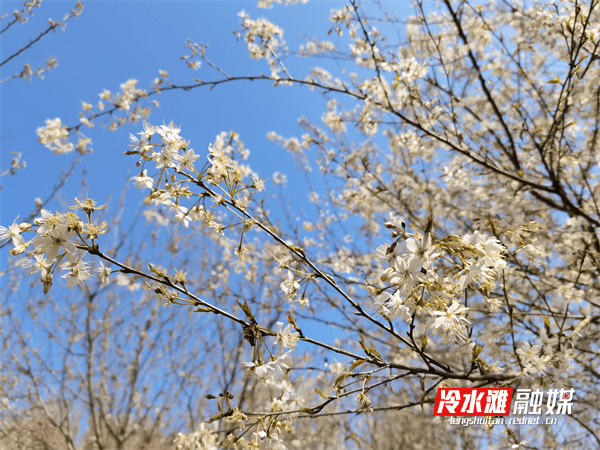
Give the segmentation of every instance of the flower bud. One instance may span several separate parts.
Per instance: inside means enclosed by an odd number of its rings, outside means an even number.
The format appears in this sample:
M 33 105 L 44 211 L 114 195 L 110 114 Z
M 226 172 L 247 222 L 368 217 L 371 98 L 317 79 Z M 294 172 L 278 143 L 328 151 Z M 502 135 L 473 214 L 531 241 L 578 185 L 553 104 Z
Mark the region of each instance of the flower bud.
M 14 256 L 17 255 L 24 253 L 28 245 L 29 244 L 21 244 L 10 251 L 9 253 Z
M 49 291 L 52 285 L 53 275 L 51 274 L 49 274 L 44 278 L 43 283 L 43 290 L 44 294 L 47 294 Z

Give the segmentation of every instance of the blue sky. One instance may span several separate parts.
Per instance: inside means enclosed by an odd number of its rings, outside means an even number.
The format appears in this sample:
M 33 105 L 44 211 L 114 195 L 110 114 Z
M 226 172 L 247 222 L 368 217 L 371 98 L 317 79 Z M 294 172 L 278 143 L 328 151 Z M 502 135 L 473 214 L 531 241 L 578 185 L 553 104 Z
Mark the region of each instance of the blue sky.
M 61 171 L 67 170 L 76 158 L 76 154 L 55 155 L 39 143 L 35 131 L 49 119 L 60 117 L 64 125 L 71 126 L 78 124 L 82 101 L 96 105 L 103 89 L 118 93 L 120 84 L 132 78 L 139 80 L 138 88 L 146 89 L 158 75 L 158 69 L 168 71 L 172 82 L 179 85 L 192 84 L 195 77 L 213 81 L 222 77 L 204 63 L 198 71 L 188 69 L 180 57 L 190 53 L 184 47 L 187 40 L 208 44 L 208 58 L 232 76 L 270 73 L 266 62 L 249 59 L 246 43 L 237 41 L 232 31 L 240 29 L 238 13 L 244 10 L 253 18 L 265 17 L 284 28 L 289 49 L 295 49 L 305 36 L 327 39 L 330 10 L 343 8 L 345 1 L 333 0 L 311 2 L 288 7 L 276 5 L 271 10 L 257 9 L 255 1 L 140 2 L 88 1 L 80 17 L 68 21 L 66 30 L 50 34 L 0 69 L 0 80 L 22 71 L 25 62 L 35 68 L 50 57 L 58 58 L 58 67 L 42 80 L 36 77 L 30 82 L 18 78 L 0 86 L 0 152 L 2 169 L 9 167 L 13 151 L 21 152 L 28 167 L 15 176 L 1 178 L 0 223 L 7 227 L 18 215 L 23 219 L 33 210 L 35 197 L 45 199 L 59 179 Z M 250 152 L 249 165 L 264 179 L 270 179 L 276 170 L 287 175 L 288 183 L 285 195 L 310 215 L 309 192 L 303 176 L 298 176 L 291 155 L 265 138 L 270 130 L 286 137 L 299 136 L 305 132 L 296 124 L 299 117 L 306 116 L 319 124 L 327 100 L 317 92 L 301 87 L 275 87 L 264 81 L 226 83 L 214 89 L 200 88 L 187 92 L 176 90 L 154 96 L 160 103 L 148 119 L 151 124 L 174 123 L 181 126 L 181 134 L 200 155 L 206 155 L 208 146 L 221 131 L 237 131 Z M 116 199 L 129 178 L 137 174 L 134 158 L 123 154 L 128 148 L 130 133 L 139 133 L 143 124 L 129 124 L 114 132 L 101 127 L 99 120 L 94 128 L 81 127 L 82 132 L 92 139 L 93 154 L 85 156 L 58 198 L 71 205 L 75 196 L 81 197 L 81 172 L 85 171 L 90 196 L 103 204 L 109 198 Z M 2 36 L 1 49 L 2 61 L 47 28 L 48 19 L 58 20 L 71 10 L 75 1 L 46 1 L 25 24 L 15 26 Z M 323 59 L 311 60 L 285 59 L 286 65 L 294 76 L 302 78 L 313 65 L 340 70 Z M 23 3 L 9 1 L 0 3 L 0 13 L 22 8 Z M 408 11 L 396 3 L 388 5 L 392 13 L 405 16 Z M 143 194 L 136 192 L 131 199 L 134 205 L 141 200 Z M 45 206 L 51 210 L 63 209 L 55 202 Z M 0 254 L 0 267 L 5 265 L 4 254 Z
M 9 226 L 17 216 L 25 219 L 33 209 L 35 197 L 45 199 L 59 179 L 61 171 L 67 170 L 76 158 L 76 154 L 56 155 L 38 143 L 35 131 L 49 119 L 59 118 L 69 127 L 78 124 L 82 101 L 96 105 L 104 88 L 118 93 L 120 84 L 132 78 L 139 79 L 138 87 L 147 88 L 158 75 L 158 70 L 167 70 L 174 84 L 192 84 L 195 77 L 206 80 L 221 79 L 220 75 L 205 64 L 197 71 L 189 70 L 180 57 L 188 53 L 184 47 L 187 40 L 209 44 L 206 56 L 232 76 L 270 73 L 266 62 L 250 60 L 245 43 L 236 41 L 233 31 L 240 29 L 238 13 L 244 9 L 252 18 L 265 17 L 284 28 L 289 49 L 294 49 L 308 36 L 326 39 L 331 25 L 329 19 L 330 9 L 341 9 L 345 1 L 313 1 L 306 5 L 287 7 L 276 5 L 270 10 L 257 10 L 254 1 L 140 2 L 88 1 L 80 18 L 68 20 L 66 30 L 52 33 L 1 69 L 0 80 L 22 71 L 25 62 L 35 68 L 50 57 L 58 58 L 58 67 L 42 80 L 35 78 L 30 82 L 18 78 L 0 86 L 0 144 L 2 169 L 8 168 L 13 151 L 21 152 L 28 168 L 0 181 L 0 225 Z M 190 141 L 197 154 L 206 155 L 208 146 L 221 131 L 237 131 L 250 152 L 249 165 L 264 179 L 270 179 L 276 170 L 287 175 L 288 183 L 283 195 L 307 213 L 309 221 L 312 206 L 307 200 L 309 189 L 288 152 L 265 138 L 271 130 L 285 137 L 299 136 L 305 132 L 297 124 L 298 117 L 305 116 L 319 123 L 327 100 L 317 92 L 300 87 L 274 87 L 266 81 L 240 82 L 223 84 L 213 90 L 199 88 L 189 92 L 171 91 L 152 97 L 160 101 L 160 108 L 154 108 L 148 122 L 157 125 L 172 121 L 181 127 L 181 136 Z M 118 196 L 129 179 L 140 172 L 135 166 L 136 158 L 122 154 L 128 149 L 129 133 L 141 132 L 142 124 L 127 124 L 114 133 L 97 123 L 95 128 L 82 127 L 83 134 L 92 139 L 93 154 L 86 155 L 55 201 L 45 206 L 48 210 L 65 212 L 59 201 L 72 205 L 74 197 L 82 197 L 81 173 L 85 171 L 89 196 L 102 203 L 112 199 L 107 208 L 115 210 Z M 74 1 L 46 1 L 27 23 L 14 27 L 2 37 L 1 54 L 3 60 L 34 38 L 47 27 L 48 19 L 58 20 L 70 11 Z M 327 61 L 320 59 L 302 61 L 286 60 L 286 64 L 294 76 L 302 78 L 314 63 L 327 68 Z M 127 200 L 131 211 L 136 210 L 143 197 L 143 193 L 132 188 Z M 0 3 L 0 13 L 20 8 L 22 3 L 9 1 Z M 0 253 L 0 268 L 6 267 L 7 246 Z M 395 3 L 391 12 L 402 14 Z
M 238 12 L 244 9 L 253 17 L 266 16 L 283 25 L 291 48 L 302 34 L 325 36 L 329 26 L 328 13 L 332 7 L 341 7 L 342 2 L 321 2 L 311 5 L 256 11 L 253 2 L 96 2 L 88 2 L 81 17 L 70 20 L 65 31 L 51 33 L 29 50 L 3 67 L 2 79 L 21 71 L 25 62 L 35 68 L 51 56 L 58 58 L 58 67 L 43 80 L 35 79 L 31 82 L 17 79 L 1 86 L 1 130 L 2 168 L 7 169 L 14 151 L 22 152 L 28 168 L 14 177 L 3 178 L 0 223 L 10 224 L 16 215 L 25 216 L 33 207 L 35 197 L 45 197 L 61 171 L 69 167 L 75 155 L 54 155 L 38 143 L 35 130 L 48 119 L 59 117 L 68 127 L 77 124 L 82 100 L 96 105 L 103 88 L 118 92 L 120 84 L 131 78 L 138 79 L 140 89 L 149 86 L 160 69 L 169 71 L 171 81 L 180 84 L 191 84 L 193 78 L 216 79 L 218 74 L 204 65 L 197 71 L 188 70 L 180 57 L 187 53 L 183 47 L 187 40 L 209 43 L 208 56 L 231 74 L 244 75 L 269 71 L 265 63 L 250 60 L 244 43 L 237 41 L 231 31 L 239 29 Z M 161 106 L 153 111 L 148 122 L 155 124 L 174 122 L 181 125 L 183 135 L 200 154 L 205 153 L 208 145 L 220 131 L 236 130 L 251 152 L 250 165 L 265 179 L 293 162 L 287 154 L 264 137 L 272 129 L 285 137 L 300 134 L 295 120 L 306 113 L 318 118 L 326 101 L 316 93 L 298 95 L 299 88 L 275 89 L 266 82 L 239 82 L 214 89 L 200 89 L 190 92 L 175 91 L 156 96 Z M 86 170 L 91 195 L 101 202 L 108 194 L 116 195 L 129 177 L 135 174 L 135 160 L 122 154 L 129 142 L 128 135 L 140 131 L 142 124 L 133 124 L 113 133 L 96 125 L 94 129 L 82 128 L 84 134 L 93 139 L 94 154 L 85 156 L 79 170 Z M 27 23 L 12 29 L 3 36 L 1 52 L 4 59 L 44 29 L 49 17 L 57 20 L 71 9 L 71 1 L 46 2 Z M 78 176 L 65 188 L 65 201 L 68 194 L 78 195 Z M 18 8 L 19 2 L 2 2 L 2 12 Z

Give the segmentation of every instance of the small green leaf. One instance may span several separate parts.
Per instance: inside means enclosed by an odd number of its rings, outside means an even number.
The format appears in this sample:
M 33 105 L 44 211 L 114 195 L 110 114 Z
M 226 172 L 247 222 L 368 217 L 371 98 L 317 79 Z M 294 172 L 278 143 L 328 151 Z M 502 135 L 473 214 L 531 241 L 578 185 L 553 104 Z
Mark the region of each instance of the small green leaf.
M 315 388 L 315 392 L 321 396 L 323 398 L 327 399 L 328 397 L 323 394 L 319 389 Z
M 353 362 L 348 371 L 348 372 L 352 372 L 355 368 L 366 362 L 367 361 L 362 359 L 358 359 Z
M 559 74 L 555 79 L 549 81 L 545 84 L 560 84 L 561 82 Z
M 367 348 L 365 343 L 363 335 L 359 333 L 360 339 L 359 343 L 361 347 L 365 352 L 365 353 L 367 352 Z
M 294 329 L 299 333 L 300 337 L 304 337 L 304 336 L 294 317 L 293 317 L 291 313 L 289 313 L 288 316 L 288 322 L 293 325 Z
M 230 411 L 223 412 L 219 414 L 215 415 L 208 420 L 207 423 L 211 423 L 218 420 L 232 415 L 233 411 L 230 410 Z
M 304 251 L 301 247 L 293 245 L 290 245 L 289 248 L 294 251 L 303 255 L 304 257 L 305 253 Z
M 545 331 L 547 335 L 550 335 L 551 331 L 551 328 L 549 319 L 547 315 L 542 314 L 544 326 Z
M 338 389 L 336 388 L 340 386 L 339 385 L 349 374 L 348 372 L 347 374 L 343 374 L 339 376 L 336 380 L 334 384 L 334 389 Z
M 383 359 L 380 354 L 375 348 L 370 348 L 370 347 L 366 350 L 368 350 L 368 353 L 370 356 L 373 355 L 380 359 L 380 360 L 384 360 Z
M 166 278 L 166 274 L 157 269 L 149 263 L 148 262 L 148 266 L 151 272 L 160 277 Z
M 243 304 L 238 301 L 237 302 L 238 304 L 249 320 L 250 320 L 254 323 L 256 322 L 252 312 L 246 300 L 244 300 L 244 304 Z
M 481 353 L 484 347 L 477 344 L 475 344 L 473 348 L 472 355 L 472 361 L 476 361 Z

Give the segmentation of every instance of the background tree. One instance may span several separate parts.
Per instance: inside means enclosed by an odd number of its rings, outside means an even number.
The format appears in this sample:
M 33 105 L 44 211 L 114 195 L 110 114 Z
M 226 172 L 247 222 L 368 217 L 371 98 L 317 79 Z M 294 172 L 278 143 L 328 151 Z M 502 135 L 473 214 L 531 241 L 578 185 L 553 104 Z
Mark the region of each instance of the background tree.
M 271 212 L 272 197 L 285 198 L 283 174 L 274 174 L 271 188 L 244 161 L 248 153 L 237 132 L 222 132 L 209 146 L 207 164 L 177 125 L 144 126 L 128 152 L 137 163 L 136 186 L 147 191 L 147 221 L 171 233 L 176 223 L 185 247 L 131 230 L 125 240 L 167 249 L 169 254 L 140 252 L 128 260 L 100 236 L 106 225 L 96 219 L 98 204 L 81 196 L 72 207 L 80 214 L 44 212 L 38 220 L 4 229 L 4 238 L 13 240 L 15 256 L 31 252 L 44 292 L 54 292 L 59 272 L 89 298 L 87 285 L 97 273 L 102 283 L 131 277 L 172 311 L 184 304 L 194 319 L 208 325 L 201 366 L 215 357 L 212 373 L 222 373 L 210 386 L 186 379 L 184 386 L 218 387 L 200 413 L 210 426 L 191 416 L 186 425 L 193 432 L 175 437 L 177 448 L 249 447 L 298 448 L 382 445 L 381 431 L 392 427 L 398 410 L 424 410 L 410 419 L 426 424 L 437 387 L 575 388 L 577 401 L 573 413 L 563 418 L 570 427 L 508 428 L 485 435 L 477 429 L 459 430 L 438 421 L 426 425 L 446 434 L 429 433 L 431 446 L 458 447 L 496 445 L 545 448 L 599 444 L 597 413 L 598 254 L 597 144 L 600 92 L 598 85 L 598 3 L 565 2 L 548 4 L 441 2 L 432 14 L 416 1 L 415 16 L 403 21 L 385 12 L 353 2 L 331 12 L 330 40 L 309 39 L 295 53 L 287 49 L 280 26 L 240 12 L 241 27 L 236 36 L 247 44 L 251 58 L 266 60 L 270 74 L 240 75 L 208 58 L 206 46 L 188 41 L 184 59 L 190 68 L 208 71 L 191 84 L 174 84 L 164 70 L 148 90 L 138 88 L 135 79 L 122 84 L 120 93 L 103 92 L 98 109 L 85 102 L 81 124 L 69 128 L 54 118 L 38 131 L 39 140 L 56 153 L 86 152 L 88 142 L 74 144 L 69 138 L 85 126 L 109 117 L 109 127 L 116 130 L 149 115 L 148 97 L 160 92 L 221 86 L 243 81 L 266 81 L 279 88 L 298 85 L 321 92 L 328 100 L 321 124 L 301 118 L 302 135 L 288 138 L 271 131 L 267 137 L 290 151 L 305 174 L 315 212 L 308 220 L 296 204 L 281 202 L 282 216 Z M 106 445 L 120 445 L 125 438 L 122 413 L 99 421 L 90 405 L 91 426 L 107 431 Z M 194 245 L 201 230 L 211 238 L 210 264 L 195 264 Z M 324 66 L 305 71 L 291 56 L 320 58 Z M 403 443 L 416 448 L 421 436 L 403 427 L 398 432 L 412 434 Z M 128 347 L 123 367 L 138 369 Z M 104 401 L 122 406 L 116 388 Z M 146 308 L 134 307 L 148 314 L 156 310 L 145 296 Z M 175 431 L 162 416 L 164 434 Z M 92 271 L 89 260 L 106 264 Z M 139 342 L 141 329 L 128 327 Z M 179 352 L 190 344 L 183 334 Z M 194 360 L 186 354 L 181 364 Z

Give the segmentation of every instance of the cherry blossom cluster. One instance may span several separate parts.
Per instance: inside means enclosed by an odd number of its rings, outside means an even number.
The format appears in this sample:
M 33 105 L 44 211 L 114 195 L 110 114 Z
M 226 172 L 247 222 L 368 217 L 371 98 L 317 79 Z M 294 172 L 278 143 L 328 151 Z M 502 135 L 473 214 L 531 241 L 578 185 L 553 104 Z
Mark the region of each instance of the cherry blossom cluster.
M 264 347 L 271 357 L 269 363 L 264 363 L 261 358 L 259 352 L 259 346 L 255 345 L 254 360 L 243 364 L 249 372 L 254 374 L 258 379 L 264 381 L 269 373 L 276 372 L 283 373 L 283 370 L 289 367 L 283 362 L 295 347 L 299 338 L 293 324 L 289 324 L 283 329 L 283 322 L 277 322 L 277 327 L 275 339 L 272 344 L 277 346 L 277 350 L 274 354 L 261 336 Z M 283 349 L 289 349 L 287 352 Z
M 140 119 L 147 118 L 152 110 L 149 104 L 142 106 L 140 101 L 148 97 L 148 92 L 137 87 L 138 80 L 134 79 L 130 79 L 120 85 L 121 92 L 113 93 L 105 88 L 99 95 L 100 99 L 96 105 L 97 111 L 93 110 L 94 106 L 86 102 L 82 102 L 82 112 L 80 112 L 80 125 L 76 127 L 77 131 L 81 125 L 85 125 L 91 128 L 94 126 L 94 119 L 107 114 L 111 117 L 108 126 L 109 130 L 113 131 L 116 130 L 126 123 L 137 123 Z M 166 71 L 159 71 L 162 77 L 167 77 L 168 75 Z M 158 101 L 154 100 L 151 102 L 154 107 L 159 107 Z M 114 113 L 118 111 L 121 114 L 118 118 Z M 107 123 L 102 123 L 103 127 Z
M 199 450 L 197 449 L 215 450 L 219 448 L 218 445 L 219 440 L 217 435 L 213 430 L 209 429 L 205 423 L 201 423 L 198 431 L 186 434 L 179 433 L 173 443 L 175 444 L 177 450 Z
M 14 248 L 9 252 L 13 255 L 20 255 L 31 249 L 31 258 L 24 263 L 24 267 L 30 274 L 39 273 L 44 293 L 48 293 L 53 283 L 55 273 L 58 271 L 66 281 L 67 287 L 72 290 L 75 285 L 82 285 L 92 277 L 97 277 L 100 284 L 107 284 L 111 271 L 101 263 L 99 268 L 95 268 L 83 259 L 88 250 L 93 247 L 98 236 L 106 233 L 107 222 L 98 223 L 92 222 L 90 218 L 92 212 L 101 209 L 106 205 L 97 206 L 94 200 L 88 198 L 81 201 L 76 199 L 76 205 L 70 209 L 82 209 L 87 215 L 87 221 L 81 220 L 78 215 L 72 212 L 53 214 L 46 210 L 41 210 L 41 217 L 34 219 L 34 224 L 24 223 L 17 224 L 15 220 L 9 228 L 0 227 L 0 243 L 11 240 Z M 26 232 L 34 235 L 27 241 L 25 237 Z
M 243 11 L 238 14 L 241 19 L 241 23 L 243 31 L 237 33 L 238 39 L 244 40 L 247 44 L 250 57 L 254 59 L 265 59 L 268 63 L 271 69 L 271 75 L 276 77 L 280 69 L 280 63 L 277 52 L 285 50 L 285 42 L 283 38 L 283 30 L 271 22 L 264 18 L 252 20 L 246 12 Z
M 0 171 L 0 178 L 7 175 L 14 175 L 19 170 L 25 169 L 27 165 L 26 161 L 22 161 L 22 153 L 13 151 L 12 153 L 13 157 L 10 163 L 10 167 L 4 171 Z
M 30 64 L 25 64 L 23 70 L 19 75 L 20 78 L 26 79 L 31 82 L 34 76 L 38 76 L 40 79 L 44 79 L 44 74 L 49 72 L 59 66 L 56 58 L 50 56 L 45 62 L 45 66 L 38 66 L 37 70 L 34 72 Z M 8 80 L 3 80 L 4 82 Z
M 135 185 L 141 189 L 152 189 L 145 202 L 160 207 L 165 207 L 172 211 L 174 220 L 188 227 L 191 220 L 198 222 L 205 228 L 220 236 L 224 228 L 217 220 L 216 214 L 210 210 L 215 206 L 229 203 L 244 211 L 249 200 L 248 193 L 251 189 L 254 193 L 264 190 L 264 182 L 253 174 L 249 167 L 239 164 L 233 157 L 236 152 L 242 159 L 246 159 L 249 153 L 236 133 L 220 133 L 213 144 L 209 145 L 207 158 L 203 167 L 197 169 L 195 163 L 200 157 L 179 134 L 181 130 L 172 124 L 155 126 L 145 123 L 139 138 L 130 134 L 132 150 L 125 153 L 140 156 L 141 174 L 133 178 Z M 190 191 L 190 186 L 200 187 L 203 192 L 197 193 Z M 244 184 L 244 179 L 250 175 L 253 181 Z M 245 231 L 253 226 L 248 222 L 244 222 Z M 186 207 L 183 203 L 191 197 L 193 201 Z M 148 175 L 148 170 L 155 170 L 153 175 Z M 153 169 L 146 169 L 147 164 L 153 165 Z M 206 202 L 207 198 L 211 199 L 210 204 Z
M 51 150 L 56 154 L 59 154 L 71 152 L 74 148 L 73 144 L 68 141 L 69 135 L 69 128 L 63 125 L 60 118 L 56 118 L 52 120 L 47 118 L 45 127 L 39 127 L 36 132 L 37 132 L 39 142 Z
M 78 142 L 75 145 L 69 141 L 70 133 L 70 129 L 63 125 L 59 117 L 54 119 L 46 119 L 46 127 L 39 127 L 36 131 L 38 137 L 38 141 L 56 154 L 60 154 L 69 153 L 74 150 L 81 154 L 91 153 L 93 150 L 87 146 L 91 143 L 91 139 L 87 137 L 77 129 Z
M 377 249 L 375 260 L 389 265 L 380 276 L 382 281 L 391 284 L 373 301 L 377 312 L 389 321 L 400 319 L 411 324 L 416 317 L 428 313 L 431 318 L 427 328 L 434 334 L 439 334 L 445 339 L 465 340 L 468 335 L 467 327 L 470 323 L 467 317 L 469 308 L 460 304 L 461 293 L 468 288 L 475 289 L 485 295 L 493 286 L 495 279 L 506 264 L 503 254 L 505 249 L 496 237 L 483 235 L 477 231 L 462 237 L 456 236 L 448 236 L 434 243 L 430 231 L 423 234 L 405 232 L 404 221 L 402 229 L 391 223 L 385 224 L 389 228 L 395 229 L 395 235 L 401 235 L 391 246 L 383 245 Z
M 63 124 L 60 118 L 47 119 L 44 126 L 36 130 L 39 142 L 47 148 L 57 154 L 71 153 L 74 149 L 81 154 L 91 153 L 91 139 L 86 137 L 80 130 L 81 126 L 85 125 L 90 128 L 94 128 L 94 118 L 109 114 L 110 118 L 109 128 L 112 132 L 126 123 L 135 123 L 144 118 L 148 117 L 151 111 L 150 106 L 140 106 L 140 100 L 148 97 L 148 92 L 137 87 L 138 80 L 130 79 L 120 85 L 121 92 L 113 93 L 106 89 L 98 95 L 100 99 L 96 105 L 96 111 L 93 104 L 86 102 L 82 102 L 82 110 L 80 114 L 80 122 L 77 126 L 69 127 Z M 72 131 L 75 131 L 78 139 L 76 144 L 69 141 Z M 163 78 L 168 76 L 167 71 L 160 71 Z M 116 110 L 123 114 L 120 118 L 115 115 Z M 152 101 L 153 106 L 158 107 L 158 101 Z
M 290 303 L 294 304 L 297 303 L 303 308 L 309 305 L 309 301 L 306 295 L 306 290 L 311 277 L 306 276 L 302 278 L 300 282 L 296 281 L 295 277 L 292 271 L 288 270 L 285 279 L 281 282 L 280 287 L 284 295 L 284 299 Z M 301 286 L 301 283 L 305 286 L 302 293 L 298 299 L 298 292 Z

